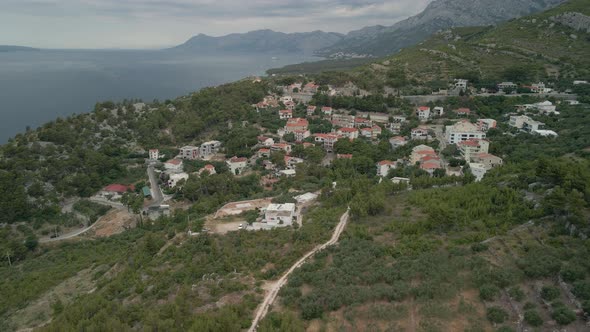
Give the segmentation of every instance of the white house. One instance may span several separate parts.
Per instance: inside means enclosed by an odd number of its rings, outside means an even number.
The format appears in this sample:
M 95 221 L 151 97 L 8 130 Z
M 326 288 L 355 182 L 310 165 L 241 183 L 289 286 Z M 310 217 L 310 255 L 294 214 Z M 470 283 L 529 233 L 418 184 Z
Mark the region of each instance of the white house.
M 465 91 L 467 88 L 468 80 L 464 79 L 455 79 L 454 82 L 454 86 L 456 89 L 460 89 Z
M 411 134 L 410 138 L 413 140 L 426 140 L 431 138 L 429 134 L 429 129 L 426 127 L 418 127 L 411 130 Z
M 351 128 L 345 127 L 337 130 L 337 133 L 342 136 L 350 139 L 353 140 L 359 137 L 359 130 L 356 128 Z
M 293 113 L 292 110 L 280 110 L 279 113 L 279 118 L 283 120 L 286 119 L 291 119 L 293 117 Z
M 276 226 L 287 226 L 291 225 L 296 217 L 296 208 L 295 204 L 291 203 L 286 203 L 284 204 L 270 204 L 265 210 L 263 222 L 267 222 L 265 223 Z
M 164 166 L 166 170 L 173 171 L 182 171 L 183 169 L 183 161 L 179 159 L 171 159 L 164 163 Z
M 264 146 L 268 147 L 272 146 L 275 142 L 273 138 L 271 138 L 263 136 L 258 136 L 257 139 L 258 139 L 258 143 Z
M 155 160 L 159 159 L 159 150 L 157 149 L 150 149 L 149 152 L 149 159 L 154 160 Z
M 544 123 L 534 120 L 527 116 L 521 115 L 523 116 L 511 116 L 509 121 L 509 125 L 516 128 L 531 132 L 542 130 L 544 126 Z
M 479 130 L 486 132 L 490 129 L 495 128 L 496 128 L 497 124 L 497 121 L 493 119 L 478 119 L 478 121 L 477 125 Z
M 322 107 L 321 111 L 324 115 L 331 116 L 333 112 L 333 111 L 332 107 L 329 107 L 325 106 L 323 107 Z
M 181 148 L 180 147 L 179 157 L 183 159 L 193 160 L 198 158 L 199 154 L 199 147 L 193 146 L 185 146 Z
M 489 169 L 489 168 L 482 164 L 478 163 L 469 163 L 470 170 L 471 172 L 475 177 L 475 181 L 477 182 L 481 181 Z
M 463 120 L 458 122 L 451 126 L 446 126 L 445 135 L 446 139 L 449 144 L 455 144 L 459 142 L 471 139 L 484 139 L 486 136 L 486 134 L 478 129 L 478 127 L 467 120 Z
M 291 153 L 292 149 L 291 145 L 290 145 L 286 143 L 274 143 L 270 148 L 271 151 L 283 151 L 287 154 Z
M 395 169 L 397 166 L 397 162 L 386 160 L 384 160 L 377 163 L 377 176 L 383 177 L 387 176 L 387 175 L 391 169 Z
M 425 121 L 429 119 L 431 115 L 431 111 L 430 107 L 425 106 L 421 106 L 417 108 L 416 113 L 416 114 L 421 121 Z
M 489 143 L 487 140 L 471 139 L 470 140 L 462 141 L 457 144 L 460 151 L 466 161 L 470 161 L 472 157 L 477 154 L 484 153 L 488 153 L 489 149 Z
M 284 96 L 283 95 L 280 99 L 281 102 L 286 103 L 293 102 L 293 97 L 288 95 Z
M 181 172 L 183 173 L 173 173 L 169 175 L 168 186 L 171 188 L 175 187 L 181 179 L 182 180 L 188 180 L 189 176 L 187 173 Z
M 219 141 L 213 140 L 201 144 L 199 151 L 200 157 L 203 159 L 208 159 L 212 156 L 218 153 L 222 145 L 223 144 Z
M 440 106 L 438 106 L 433 108 L 432 113 L 433 116 L 442 116 L 444 113 L 444 108 Z
M 309 105 L 307 108 L 307 116 L 311 116 L 314 115 L 315 111 L 316 111 L 317 107 L 312 105 Z
M 235 156 L 225 161 L 227 162 L 226 163 L 232 174 L 233 174 L 237 175 L 242 173 L 243 171 L 247 166 L 247 159 L 248 158 Z
M 214 166 L 210 164 L 208 164 L 206 165 L 198 171 L 199 176 L 200 175 L 204 172 L 207 171 L 209 174 L 210 175 L 216 174 L 216 170 Z
M 517 87 L 518 86 L 514 83 L 512 82 L 501 82 L 503 83 L 499 83 L 497 86 L 500 91 L 503 91 L 507 89 L 511 90 L 515 90 Z
M 390 138 L 389 141 L 390 144 L 394 150 L 398 148 L 407 144 L 408 143 L 405 137 L 400 136 L 397 136 Z

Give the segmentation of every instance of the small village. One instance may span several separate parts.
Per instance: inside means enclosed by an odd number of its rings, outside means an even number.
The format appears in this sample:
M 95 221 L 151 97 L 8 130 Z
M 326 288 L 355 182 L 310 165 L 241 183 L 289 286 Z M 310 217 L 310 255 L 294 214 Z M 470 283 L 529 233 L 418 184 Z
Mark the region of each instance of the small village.
M 262 127 L 249 156 L 226 155 L 223 141 L 213 140 L 177 147 L 177 155 L 166 155 L 157 147 L 149 149 L 147 161 L 150 184 L 137 189 L 146 200 L 141 213 L 151 218 L 171 214 L 171 201 L 191 176 L 206 177 L 225 171 L 238 178 L 254 174 L 260 175 L 260 185 L 266 190 L 271 190 L 280 182 L 296 176 L 299 166 L 307 162 L 298 151 L 317 147 L 325 151 L 320 165 L 327 167 L 334 163 L 356 158 L 354 153 L 341 153 L 337 146 L 361 140 L 375 146 L 386 140 L 392 153 L 396 153 L 400 158 L 380 160 L 373 167 L 375 176 L 381 181 L 386 180 L 412 188 L 412 178 L 404 175 L 403 169 L 414 168 L 433 178 L 474 176 L 474 181 L 481 181 L 488 172 L 503 165 L 503 157 L 492 154 L 494 141 L 487 136 L 491 130 L 508 136 L 519 132 L 547 137 L 557 137 L 557 133 L 533 118 L 538 115 L 559 116 L 558 106 L 547 100 L 529 104 L 517 105 L 501 118 L 481 118 L 476 110 L 465 107 L 448 108 L 442 100 L 401 108 L 391 108 L 386 112 L 372 112 L 312 104 L 314 95 L 341 96 L 360 98 L 369 95 L 350 83 L 338 88 L 330 86 L 323 87 L 313 82 L 299 83 L 276 87 L 281 93 L 270 94 L 252 106 L 252 112 L 263 113 L 280 126 L 275 130 Z M 296 225 L 300 226 L 302 209 L 317 197 L 318 193 L 303 193 L 294 202 L 275 204 L 269 199 L 228 203 L 208 221 L 230 216 L 243 216 L 220 228 L 219 232 L 268 229 Z M 106 187 L 95 197 L 96 201 L 118 204 L 125 193 L 137 190 L 133 185 L 113 184 Z M 449 83 L 449 89 L 453 94 L 478 93 L 463 78 Z M 541 83 L 524 87 L 534 94 L 541 96 L 553 92 Z M 501 82 L 497 87 L 501 95 L 521 88 L 510 82 Z M 209 223 L 205 229 L 216 231 L 215 223 Z M 576 100 L 562 101 L 570 105 L 578 105 Z M 245 219 L 253 210 L 256 216 Z M 262 79 L 257 78 L 252 82 L 260 83 Z M 199 165 L 198 169 L 186 163 Z M 322 124 L 313 126 L 309 123 Z

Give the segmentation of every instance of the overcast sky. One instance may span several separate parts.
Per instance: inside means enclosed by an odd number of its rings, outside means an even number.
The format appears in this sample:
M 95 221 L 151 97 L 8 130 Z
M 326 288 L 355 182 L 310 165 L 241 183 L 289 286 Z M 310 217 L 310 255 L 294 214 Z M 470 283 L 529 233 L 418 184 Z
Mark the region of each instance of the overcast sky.
M 266 28 L 286 32 L 298 32 L 318 30 L 341 32 L 343 33 L 366 26 L 380 24 L 389 25 L 423 10 L 431 0 L 0 0 L 0 44 L 31 46 L 45 48 L 152 48 L 176 45 L 199 33 L 217 36 L 235 32 L 243 32 Z

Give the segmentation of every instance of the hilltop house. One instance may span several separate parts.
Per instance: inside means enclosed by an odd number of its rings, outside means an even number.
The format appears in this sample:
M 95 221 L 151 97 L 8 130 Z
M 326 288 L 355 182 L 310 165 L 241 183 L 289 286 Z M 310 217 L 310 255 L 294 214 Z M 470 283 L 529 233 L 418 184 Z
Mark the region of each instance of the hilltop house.
M 303 159 L 295 157 L 287 156 L 285 156 L 284 159 L 285 165 L 287 169 L 295 169 L 297 164 L 303 163 L 304 161 Z
M 178 182 L 182 180 L 188 181 L 189 175 L 186 173 L 182 172 L 180 173 L 173 173 L 169 175 L 169 179 L 167 183 L 168 187 L 172 188 L 177 186 Z
M 273 138 L 269 138 L 264 136 L 258 136 L 257 139 L 259 144 L 263 145 L 264 146 L 269 147 L 273 145 L 275 143 Z
M 270 148 L 271 152 L 282 151 L 283 151 L 287 154 L 290 154 L 292 150 L 292 149 L 291 145 L 284 143 L 274 143 Z
M 150 149 L 149 152 L 149 159 L 151 160 L 155 160 L 159 159 L 159 150 L 157 149 Z
M 295 204 L 291 203 L 286 203 L 284 204 L 270 204 L 265 210 L 263 222 L 275 226 L 287 226 L 291 225 L 296 217 L 296 208 Z
M 169 171 L 182 171 L 183 169 L 183 161 L 179 159 L 171 159 L 164 163 L 164 168 Z
M 180 147 L 179 156 L 179 157 L 183 159 L 194 160 L 198 158 L 199 156 L 199 147 L 193 146 L 185 146 L 181 148 Z
M 468 140 L 459 142 L 457 145 L 461 153 L 465 160 L 470 161 L 472 158 L 474 156 L 481 153 L 488 153 L 489 147 L 489 141 L 481 139 L 470 139 Z
M 135 191 L 135 186 L 133 185 L 112 184 L 103 188 L 99 195 L 105 196 L 116 196 L 121 195 L 127 192 L 131 192 Z
M 497 85 L 498 90 L 503 92 L 507 91 L 511 91 L 516 90 L 518 86 L 515 83 L 511 82 L 502 82 L 498 84 Z
M 317 93 L 318 90 L 320 86 L 316 84 L 314 83 L 316 82 L 309 82 L 303 87 L 303 91 L 304 93 L 313 94 Z
M 384 160 L 377 163 L 377 176 L 383 177 L 387 176 L 389 172 L 391 169 L 395 169 L 397 166 L 397 162 L 386 160 Z
M 295 130 L 293 132 L 295 136 L 295 141 L 297 142 L 301 142 L 307 138 L 311 136 L 311 132 L 308 130 Z
M 257 154 L 258 158 L 269 157 L 270 157 L 270 149 L 268 148 L 262 148 L 258 150 Z
M 450 126 L 446 126 L 445 135 L 446 140 L 450 144 L 455 144 L 459 142 L 471 139 L 483 139 L 487 136 L 485 133 L 479 130 L 477 126 L 471 123 L 467 120 L 462 120 Z
M 477 126 L 480 131 L 487 132 L 489 129 L 496 128 L 497 124 L 497 121 L 493 119 L 478 119 Z
M 433 108 L 432 113 L 433 116 L 442 116 L 444 113 L 444 108 L 440 106 L 438 106 Z
M 225 161 L 231 173 L 237 175 L 243 173 L 244 170 L 247 166 L 247 159 L 248 158 L 235 156 Z
M 509 122 L 509 126 L 517 128 L 529 132 L 535 132 L 543 129 L 545 124 L 541 122 L 534 120 L 527 116 L 523 115 L 519 116 L 511 116 Z
M 416 115 L 418 116 L 419 120 L 423 121 L 427 121 L 430 117 L 431 115 L 431 111 L 430 107 L 424 106 L 419 106 L 416 111 Z
M 291 119 L 293 117 L 292 110 L 285 109 L 287 110 L 279 110 L 279 118 L 282 120 L 287 119 Z
M 483 152 L 473 155 L 472 158 L 473 162 L 477 163 L 482 164 L 490 168 L 501 166 L 503 162 L 502 158 L 496 156 L 488 153 Z
M 458 109 L 454 111 L 457 115 L 462 116 L 469 116 L 471 114 L 471 110 L 468 108 L 458 108 Z
M 373 125 L 371 120 L 359 117 L 355 117 L 354 120 L 354 127 L 360 128 L 365 127 L 370 127 Z
M 316 111 L 317 107 L 312 105 L 309 105 L 307 108 L 307 116 L 311 116 L 314 115 L 315 111 Z
M 332 152 L 335 144 L 341 136 L 336 134 L 314 134 L 314 141 L 317 143 L 322 143 L 325 150 L 329 152 Z
M 333 114 L 333 110 L 332 107 L 329 107 L 325 106 L 323 107 L 322 107 L 321 111 L 324 115 L 331 116 Z
M 406 145 L 408 143 L 405 137 L 400 136 L 396 136 L 391 138 L 390 137 L 389 142 L 390 144 L 394 150 L 398 148 L 399 147 Z
M 479 163 L 469 163 L 469 168 L 472 174 L 475 178 L 476 183 L 477 182 L 481 181 L 489 169 L 487 166 Z
M 338 134 L 351 140 L 358 138 L 359 134 L 359 132 L 357 128 L 351 128 L 345 127 L 337 130 L 337 132 Z
M 206 165 L 198 171 L 199 176 L 200 175 L 204 172 L 207 171 L 209 174 L 210 175 L 216 174 L 216 170 L 214 166 L 210 164 L 208 164 Z
M 308 129 L 309 123 L 306 119 L 302 118 L 291 118 L 293 119 L 288 119 L 285 128 L 285 132 L 288 133 L 292 133 L 296 131 L 305 131 Z
M 355 118 L 353 115 L 337 114 L 333 114 L 331 118 L 332 123 L 334 126 L 341 127 L 346 127 L 351 128 L 355 127 Z
M 431 138 L 428 127 L 418 126 L 420 127 L 415 128 L 411 130 L 411 134 L 410 136 L 411 140 L 427 140 Z
M 209 159 L 214 155 L 218 153 L 221 148 L 222 144 L 220 141 L 219 141 L 214 140 L 202 143 L 199 149 L 200 158 L 205 160 Z

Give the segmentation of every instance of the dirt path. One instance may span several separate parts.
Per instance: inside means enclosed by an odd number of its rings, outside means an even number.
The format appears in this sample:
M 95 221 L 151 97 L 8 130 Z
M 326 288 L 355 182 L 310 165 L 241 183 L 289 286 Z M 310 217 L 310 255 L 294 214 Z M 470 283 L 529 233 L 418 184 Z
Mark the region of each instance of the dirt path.
M 337 243 L 341 234 L 345 228 L 349 217 L 349 210 L 341 216 L 340 221 L 336 227 L 330 240 L 323 244 L 317 246 L 306 254 L 300 259 L 287 271 L 283 275 L 268 291 L 261 305 L 256 310 L 254 319 L 251 326 L 248 331 L 251 332 L 256 332 L 259 322 L 265 317 L 270 307 L 274 302 L 280 290 L 286 283 L 290 274 L 306 262 L 306 260 L 313 256 L 317 252 L 322 250 L 331 245 Z

